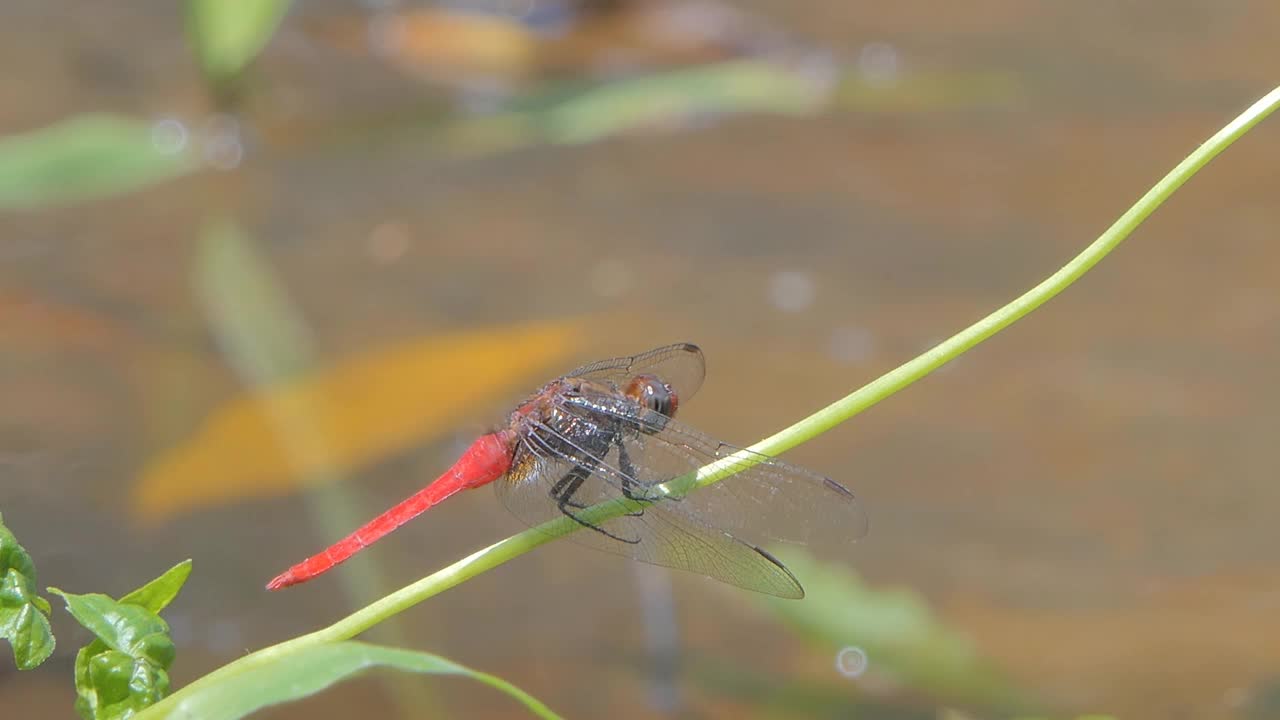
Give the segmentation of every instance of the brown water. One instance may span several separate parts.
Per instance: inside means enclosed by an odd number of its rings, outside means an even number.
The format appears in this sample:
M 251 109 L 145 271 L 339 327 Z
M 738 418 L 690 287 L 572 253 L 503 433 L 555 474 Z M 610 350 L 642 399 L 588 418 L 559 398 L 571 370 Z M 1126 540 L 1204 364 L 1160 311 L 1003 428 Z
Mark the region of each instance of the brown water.
M 416 113 L 434 112 L 436 92 L 370 57 L 341 54 L 307 31 L 308 21 L 359 22 L 359 15 L 333 2 L 295 12 L 256 69 L 259 82 L 242 116 L 247 140 L 239 167 L 76 208 L 0 216 L 0 511 L 35 557 L 43 584 L 119 595 L 187 556 L 196 572 L 169 614 L 181 652 L 173 678 L 180 685 L 246 652 L 326 624 L 352 605 L 335 579 L 267 595 L 262 582 L 350 528 L 325 526 L 298 492 L 229 491 L 142 518 L 135 499 L 140 476 L 167 450 L 184 445 L 245 388 L 215 341 L 195 286 L 199 226 L 215 213 L 233 216 L 267 256 L 310 329 L 321 368 L 401 343 L 434 339 L 446 350 L 462 332 L 566 323 L 581 329 L 574 342 L 530 341 L 543 355 L 500 383 L 472 364 L 445 365 L 453 386 L 495 386 L 465 410 L 444 410 L 408 449 L 374 454 L 347 472 L 356 521 L 407 494 L 448 465 L 460 443 L 525 390 L 583 361 L 691 339 L 708 353 L 709 380 L 683 417 L 710 433 L 744 444 L 769 434 L 881 374 L 1030 287 L 1083 247 L 1188 151 L 1276 83 L 1280 6 L 1266 2 L 984 3 L 956 6 L 754 1 L 740 6 L 845 61 L 871 63 L 903 89 L 878 111 L 852 101 L 803 118 L 754 115 L 583 145 L 462 154 L 423 135 Z M 871 514 L 872 534 L 841 558 L 875 587 L 912 587 L 1020 684 L 1060 712 L 1109 712 L 1125 717 L 1280 717 L 1280 572 L 1275 568 L 1280 297 L 1276 281 L 1280 131 L 1271 121 L 1213 163 L 1106 261 L 1059 299 L 938 374 L 788 456 L 852 486 Z M 662 598 L 664 579 L 618 559 L 557 542 L 407 611 L 390 641 L 440 654 L 509 679 L 570 717 L 651 717 L 665 712 L 652 699 L 642 587 Z M 22 131 L 89 109 L 199 119 L 206 100 L 169 4 L 88 6 L 20 1 L 0 30 L 0 131 Z M 669 575 L 684 657 L 845 688 L 826 649 L 795 640 L 749 596 L 695 577 Z M 395 588 L 519 529 L 486 491 L 461 495 L 360 557 Z M 262 717 L 407 717 L 405 703 L 429 702 L 457 717 L 510 717 L 510 701 L 464 679 L 399 685 L 371 677 Z M 39 671 L 19 676 L 0 663 L 3 717 L 70 717 L 69 671 L 80 636 L 60 614 L 58 655 Z M 700 686 L 689 673 L 678 676 L 681 717 L 741 717 L 746 707 Z M 252 450 L 213 449 L 230 482 L 260 462 Z M 940 76 L 959 99 L 913 94 L 911 79 Z

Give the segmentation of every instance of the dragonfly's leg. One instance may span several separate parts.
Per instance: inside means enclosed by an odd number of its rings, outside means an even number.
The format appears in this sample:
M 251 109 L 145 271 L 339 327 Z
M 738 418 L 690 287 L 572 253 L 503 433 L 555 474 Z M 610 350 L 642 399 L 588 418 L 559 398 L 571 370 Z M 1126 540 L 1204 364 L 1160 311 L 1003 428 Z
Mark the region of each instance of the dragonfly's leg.
M 579 477 L 580 467 L 576 467 L 555 483 L 549 491 L 550 496 L 556 500 L 562 511 L 565 506 L 577 509 L 585 509 L 587 505 L 570 500 L 572 496 L 585 479 L 585 476 Z
M 637 476 L 625 445 L 619 436 L 616 442 L 619 453 L 619 465 L 623 475 L 622 480 L 622 487 L 623 493 L 628 499 L 640 501 L 652 501 L 657 499 L 646 491 L 637 492 L 637 488 L 644 488 L 643 484 L 636 480 Z M 643 516 L 643 508 L 627 515 L 636 516 Z
M 581 509 L 586 506 L 572 502 L 572 497 L 591 473 L 590 469 L 579 465 L 554 484 L 550 493 L 562 513 L 584 527 L 594 530 L 612 539 L 629 544 L 638 544 L 641 540 L 623 538 L 576 516 L 569 508 Z

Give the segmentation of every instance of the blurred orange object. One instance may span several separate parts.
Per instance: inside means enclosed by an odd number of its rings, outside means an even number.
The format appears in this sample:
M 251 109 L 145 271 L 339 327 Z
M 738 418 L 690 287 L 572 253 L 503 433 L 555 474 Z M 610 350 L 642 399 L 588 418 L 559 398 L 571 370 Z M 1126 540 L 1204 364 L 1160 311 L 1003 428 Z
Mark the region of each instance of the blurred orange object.
M 515 85 L 556 76 L 584 77 L 635 73 L 707 63 L 748 55 L 776 41 L 780 34 L 729 5 L 709 0 L 620 0 L 609 2 L 567 3 L 551 30 L 519 15 L 437 9 L 416 9 L 383 13 L 358 23 L 347 20 L 327 23 L 316 33 L 342 49 L 357 53 L 372 52 L 404 72 L 447 85 L 468 85 L 482 82 L 492 86 Z
M 132 490 L 132 507 L 141 520 L 155 522 L 202 507 L 232 503 L 246 498 L 283 495 L 315 478 L 351 470 L 445 433 L 465 413 L 497 402 L 546 374 L 549 367 L 569 354 L 577 342 L 578 326 L 569 322 L 491 328 L 441 337 L 435 336 L 375 350 L 268 390 L 241 395 L 213 411 L 194 435 L 153 459 L 142 471 Z M 281 431 L 281 422 L 307 423 L 322 443 L 318 453 L 293 453 Z

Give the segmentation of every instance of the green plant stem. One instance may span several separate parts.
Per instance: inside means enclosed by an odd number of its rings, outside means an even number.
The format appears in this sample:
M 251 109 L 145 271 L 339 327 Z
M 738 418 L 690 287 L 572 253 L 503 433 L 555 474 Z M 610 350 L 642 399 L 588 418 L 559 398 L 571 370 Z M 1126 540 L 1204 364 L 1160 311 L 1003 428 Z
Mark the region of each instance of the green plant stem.
M 1214 158 L 1280 106 L 1280 87 L 1276 87 L 1201 145 L 1145 194 L 1098 238 L 1062 268 L 1014 300 L 929 350 L 838 401 L 751 447 L 757 453 L 778 454 L 805 442 L 858 414 L 934 371 L 1023 317 L 1063 291 L 1112 251 L 1179 188 Z
M 1280 107 L 1280 87 L 1275 88 L 1190 154 L 1086 249 L 1051 276 L 1011 302 L 933 348 L 807 418 L 750 447 L 752 451 L 771 456 L 801 444 L 847 420 L 939 368 L 1056 296 L 1106 256 L 1187 180 L 1250 129 Z M 349 639 L 380 622 L 465 581 L 578 528 L 578 524 L 562 518 L 509 537 L 382 598 L 327 627 L 247 655 L 199 679 L 137 716 L 141 720 L 160 716 L 187 691 L 233 673 L 251 671 L 254 666 L 300 647 Z M 684 481 L 701 488 L 759 462 L 748 454 L 722 459 L 685 478 L 666 483 L 678 493 Z M 595 520 L 616 516 L 636 507 L 633 502 L 599 505 L 588 511 Z

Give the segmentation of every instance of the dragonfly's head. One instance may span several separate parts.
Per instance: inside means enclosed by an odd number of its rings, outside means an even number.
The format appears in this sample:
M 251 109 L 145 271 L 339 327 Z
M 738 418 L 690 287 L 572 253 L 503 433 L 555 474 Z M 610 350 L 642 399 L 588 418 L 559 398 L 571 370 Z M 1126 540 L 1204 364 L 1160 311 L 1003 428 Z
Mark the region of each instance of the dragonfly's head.
M 647 374 L 636 375 L 629 383 L 624 390 L 624 394 L 635 401 L 643 407 L 660 415 L 663 420 L 653 424 L 653 432 L 660 431 L 665 424 L 665 419 L 673 417 L 678 409 L 679 399 L 674 389 L 655 375 Z

